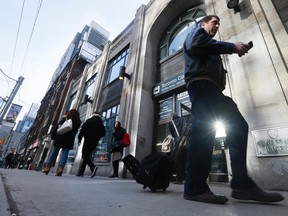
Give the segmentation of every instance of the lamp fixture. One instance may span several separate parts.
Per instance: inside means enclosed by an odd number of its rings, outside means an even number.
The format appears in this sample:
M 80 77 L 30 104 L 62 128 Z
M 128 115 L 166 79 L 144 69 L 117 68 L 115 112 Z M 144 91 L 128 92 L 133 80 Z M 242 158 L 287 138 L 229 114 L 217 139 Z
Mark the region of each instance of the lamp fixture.
M 240 11 L 239 0 L 226 0 L 227 6 L 227 8 L 235 10 L 234 11 L 234 13 L 236 13 Z
M 92 101 L 91 97 L 88 97 L 90 96 L 86 94 L 84 98 L 82 103 L 80 104 L 83 105 L 88 103 L 88 102 L 92 104 L 93 103 L 93 99 Z
M 125 66 L 120 66 L 120 68 L 119 77 L 117 77 L 121 80 L 125 79 L 123 78 L 125 77 L 129 79 L 131 78 L 131 75 L 130 75 L 125 72 L 126 68 Z

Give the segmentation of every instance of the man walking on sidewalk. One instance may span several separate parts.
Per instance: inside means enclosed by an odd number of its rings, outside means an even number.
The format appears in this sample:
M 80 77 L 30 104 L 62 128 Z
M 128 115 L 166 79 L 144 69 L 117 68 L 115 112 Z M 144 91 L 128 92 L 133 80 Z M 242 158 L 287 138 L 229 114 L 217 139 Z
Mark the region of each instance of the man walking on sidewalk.
M 213 38 L 217 32 L 220 25 L 220 18 L 214 14 L 203 18 L 201 22 L 201 26 L 193 29 L 187 36 L 184 46 L 185 70 L 185 79 L 189 95 L 192 105 L 192 112 L 193 118 L 188 154 L 188 164 L 184 192 L 185 199 L 209 203 L 225 204 L 228 200 L 225 196 L 213 194 L 210 189 L 206 181 L 210 171 L 213 148 L 216 131 L 214 124 L 217 120 L 222 120 L 226 127 L 226 141 L 229 147 L 233 180 L 231 181 L 232 197 L 241 200 L 251 200 L 263 202 L 277 202 L 283 200 L 283 196 L 277 193 L 268 193 L 259 188 L 253 180 L 248 175 L 246 160 L 247 143 L 248 133 L 248 124 L 239 111 L 235 102 L 229 97 L 225 96 L 222 92 L 225 88 L 226 80 L 226 71 L 223 67 L 220 54 L 229 54 L 236 53 L 240 57 L 246 54 L 251 47 L 246 43 L 239 42 L 235 43 L 214 40 Z
M 77 172 L 77 176 L 83 176 L 85 171 L 86 165 L 88 165 L 91 171 L 91 178 L 93 178 L 96 174 L 98 168 L 92 161 L 92 154 L 96 148 L 99 142 L 100 138 L 105 136 L 106 132 L 101 117 L 98 112 L 94 112 L 90 118 L 85 121 L 81 128 L 80 132 L 78 136 L 79 146 L 80 146 L 82 138 L 84 137 L 84 142 L 82 152 L 82 158 L 83 160 L 78 173 Z

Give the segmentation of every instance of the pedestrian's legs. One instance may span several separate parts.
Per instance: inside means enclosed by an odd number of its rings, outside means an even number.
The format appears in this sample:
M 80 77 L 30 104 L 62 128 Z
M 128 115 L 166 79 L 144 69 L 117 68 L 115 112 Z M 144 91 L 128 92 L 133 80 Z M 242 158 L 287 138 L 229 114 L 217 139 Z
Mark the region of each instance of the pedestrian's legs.
M 251 200 L 263 202 L 278 202 L 283 200 L 284 198 L 281 194 L 277 193 L 268 193 L 259 188 L 253 180 L 248 176 L 246 160 L 247 145 L 248 127 L 247 123 L 240 113 L 236 105 L 232 100 L 233 99 L 228 98 L 226 103 L 223 103 L 227 111 L 228 116 L 225 118 L 226 128 L 227 134 L 226 141 L 229 147 L 230 153 L 231 164 L 232 174 L 232 179 L 231 183 L 232 191 L 231 197 L 242 200 Z
M 205 175 L 208 177 L 211 165 L 211 159 L 215 135 L 211 126 L 217 120 L 223 120 L 227 134 L 226 141 L 230 151 L 231 166 L 233 179 L 231 183 L 232 191 L 231 197 L 242 200 L 253 200 L 263 202 L 278 202 L 284 199 L 282 195 L 277 193 L 267 193 L 258 187 L 248 175 L 247 171 L 246 158 L 247 144 L 248 124 L 242 116 L 232 99 L 224 95 L 210 81 L 196 81 L 188 86 L 188 91 L 192 104 L 192 110 L 194 118 L 192 125 L 191 139 L 188 152 L 188 164 L 187 173 L 184 190 L 184 198 L 190 200 L 212 203 L 224 203 L 228 200 L 225 196 L 221 196 L 213 194 L 204 180 Z M 203 159 L 203 158 L 210 162 L 210 167 Z
M 196 195 L 211 191 L 210 190 L 206 182 L 210 171 L 213 147 L 215 134 L 215 129 L 209 128 L 208 124 L 203 123 L 203 121 L 199 119 L 193 121 L 192 125 L 191 136 L 188 149 L 188 157 L 186 178 L 184 190 L 184 193 L 190 195 Z
M 113 174 L 116 176 L 118 176 L 119 164 L 119 160 L 115 160 L 117 161 L 113 161 Z
M 58 147 L 53 146 L 52 150 L 49 156 L 48 161 L 46 165 L 42 170 L 42 173 L 45 173 L 47 176 L 50 171 L 51 166 L 54 164 L 55 164 L 56 159 L 58 155 L 60 148 Z
M 80 169 L 79 170 L 77 174 L 77 176 L 83 176 L 86 168 L 87 163 L 83 158 L 84 158 L 84 156 L 82 152 L 82 159 L 84 160 L 81 161 Z
M 60 160 L 59 165 L 60 166 L 63 168 L 64 168 L 67 162 L 69 153 L 69 149 L 65 148 L 62 148 Z
M 92 158 L 94 158 L 93 155 L 92 155 L 98 144 L 98 141 L 86 139 L 84 142 L 83 148 L 82 151 L 83 164 L 85 164 L 81 166 L 83 167 L 85 165 L 83 172 L 85 171 L 86 164 L 87 165 L 88 165 L 92 173 L 95 167 L 94 162 L 93 164 Z
M 227 97 L 223 100 L 224 120 L 225 128 L 227 136 L 226 137 L 226 142 L 229 147 L 230 156 L 232 173 L 232 177 L 231 188 L 250 188 L 256 185 L 248 176 L 247 165 L 246 161 L 247 147 L 248 129 L 248 125 L 246 121 L 241 114 L 236 105 L 231 98 Z
M 60 148 L 58 147 L 53 146 L 52 151 L 49 157 L 47 164 L 50 166 L 52 166 L 55 162 L 57 157 L 60 150 Z
M 95 166 L 91 159 L 91 155 L 93 152 L 93 148 L 92 150 L 90 149 L 91 150 L 86 151 L 88 150 L 82 152 L 82 156 L 83 160 L 82 169 L 84 166 L 84 170 L 82 171 L 85 171 L 85 168 L 87 164 L 92 172 Z
M 210 191 L 208 184 L 206 182 L 210 172 L 212 156 L 213 149 L 216 131 L 215 126 L 214 127 L 216 117 L 214 113 L 214 107 L 216 102 L 217 102 L 216 98 L 217 88 L 212 82 L 207 81 L 205 85 L 200 82 L 193 84 L 193 86 L 189 85 L 188 90 L 189 95 L 192 103 L 192 111 L 193 119 L 188 149 L 187 166 L 186 180 L 185 182 L 184 193 L 188 195 L 196 195 L 205 193 Z
M 217 195 L 210 191 L 210 189 L 206 181 L 210 173 L 213 149 L 216 131 L 215 125 L 217 118 L 217 113 L 218 97 L 221 97 L 222 93 L 211 81 L 196 81 L 188 86 L 188 91 L 192 106 L 192 111 L 193 119 L 190 136 L 190 140 L 188 149 L 187 168 L 186 179 L 184 189 L 184 199 L 209 203 L 224 204 L 229 200 L 225 196 Z

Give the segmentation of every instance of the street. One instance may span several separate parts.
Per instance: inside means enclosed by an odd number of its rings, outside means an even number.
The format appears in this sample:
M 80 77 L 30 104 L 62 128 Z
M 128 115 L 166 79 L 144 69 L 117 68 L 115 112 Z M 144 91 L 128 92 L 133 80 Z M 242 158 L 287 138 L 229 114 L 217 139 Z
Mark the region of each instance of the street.
M 103 216 L 109 216 L 113 215 L 122 216 L 172 216 L 176 215 L 219 216 L 227 215 L 232 216 L 284 216 L 288 215 L 288 191 L 281 192 L 286 199 L 280 203 L 270 204 L 257 203 L 249 201 L 245 202 L 236 200 L 230 197 L 230 189 L 229 185 L 221 183 L 215 183 L 210 185 L 213 192 L 226 195 L 229 199 L 228 203 L 224 205 L 210 204 L 184 200 L 183 197 L 183 185 L 175 185 L 172 182 L 166 192 L 160 191 L 153 194 L 149 189 L 143 190 L 141 185 L 130 179 L 110 179 L 106 177 L 97 176 L 91 180 L 90 176 L 80 177 L 65 174 L 61 177 L 56 177 L 53 173 L 46 175 L 40 172 L 28 170 L 6 169 L 0 168 L 0 216 L 6 216 L 10 215 L 17 216 L 84 216 L 88 215 Z

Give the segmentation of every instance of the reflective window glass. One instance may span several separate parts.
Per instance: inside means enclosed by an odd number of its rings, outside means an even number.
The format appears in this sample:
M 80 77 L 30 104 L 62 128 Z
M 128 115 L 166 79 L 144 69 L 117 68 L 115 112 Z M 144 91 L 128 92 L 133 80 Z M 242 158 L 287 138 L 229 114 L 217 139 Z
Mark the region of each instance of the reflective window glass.
M 120 70 L 121 65 L 122 66 L 126 66 L 127 64 L 128 54 L 129 48 L 127 47 L 111 60 L 108 64 L 108 75 L 107 84 L 111 83 L 112 82 L 117 79 L 118 79 Z
M 159 49 L 160 60 L 164 59 L 165 58 L 182 49 L 184 41 L 187 35 L 196 24 L 200 20 L 206 15 L 204 11 L 199 9 L 191 9 L 179 17 L 170 25 L 165 33 L 162 38 L 163 38 L 161 42 L 160 43 L 160 51 Z

